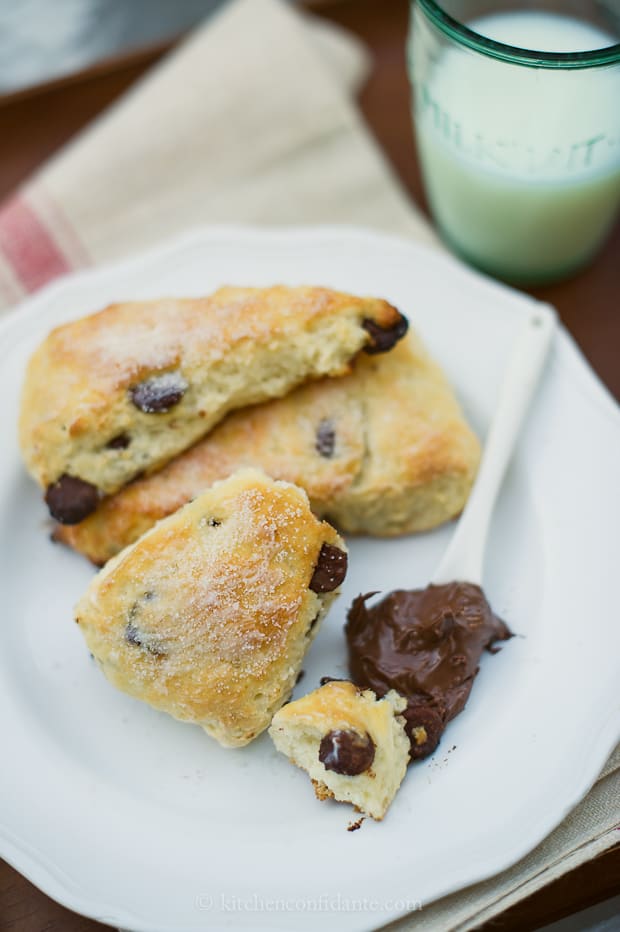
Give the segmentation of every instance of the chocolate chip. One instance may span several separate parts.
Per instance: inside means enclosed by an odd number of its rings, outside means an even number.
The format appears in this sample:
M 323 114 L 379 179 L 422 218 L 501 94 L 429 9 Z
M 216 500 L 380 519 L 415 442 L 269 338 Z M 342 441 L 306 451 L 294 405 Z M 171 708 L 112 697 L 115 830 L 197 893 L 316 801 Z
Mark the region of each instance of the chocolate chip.
M 128 643 L 145 650 L 155 657 L 161 657 L 165 656 L 165 651 L 157 644 L 152 635 L 145 634 L 130 619 L 125 626 L 125 639 Z M 129 617 L 133 617 L 136 606 L 133 606 Z
M 99 493 L 97 488 L 90 483 L 80 478 L 64 474 L 54 483 L 49 486 L 45 495 L 45 501 L 53 518 L 63 524 L 70 525 L 76 524 L 83 520 L 96 509 L 99 501 Z
M 316 434 L 315 449 L 323 458 L 331 458 L 335 447 L 335 431 L 333 423 L 330 419 L 325 418 L 319 423 Z
M 217 527 L 221 526 L 221 521 L 211 516 L 203 516 L 199 522 L 199 527 Z
M 346 682 L 346 679 L 329 676 L 324 676 L 320 678 L 320 686 L 323 686 L 331 682 Z
M 129 389 L 129 395 L 132 402 L 137 408 L 145 413 L 164 413 L 180 402 L 189 385 L 179 372 L 168 372 L 152 376 L 134 386 Z
M 319 760 L 326 769 L 340 774 L 352 776 L 358 775 L 369 769 L 375 757 L 375 745 L 371 737 L 366 733 L 362 736 L 357 731 L 336 729 L 331 731 L 323 737 L 319 749 Z
M 140 635 L 139 629 L 132 623 L 128 622 L 125 629 L 125 640 L 129 643 L 137 646 L 141 646 L 142 642 Z
M 309 587 L 314 593 L 324 593 L 333 591 L 342 583 L 346 575 L 348 562 L 347 553 L 336 547 L 325 543 L 321 548 L 318 559 Z
M 121 450 L 125 449 L 130 445 L 131 439 L 127 433 L 121 433 L 109 440 L 106 445 L 106 448 L 114 450 Z
M 405 730 L 410 740 L 411 746 L 410 756 L 412 760 L 419 760 L 431 755 L 437 747 L 444 729 L 444 724 L 439 714 L 431 707 L 423 703 L 409 703 L 403 714 L 406 723 Z
M 395 323 L 390 328 L 384 328 L 368 317 L 363 322 L 363 326 L 370 335 L 372 342 L 363 348 L 367 354 L 376 354 L 385 352 L 389 350 L 406 334 L 409 325 L 407 318 L 400 314 Z

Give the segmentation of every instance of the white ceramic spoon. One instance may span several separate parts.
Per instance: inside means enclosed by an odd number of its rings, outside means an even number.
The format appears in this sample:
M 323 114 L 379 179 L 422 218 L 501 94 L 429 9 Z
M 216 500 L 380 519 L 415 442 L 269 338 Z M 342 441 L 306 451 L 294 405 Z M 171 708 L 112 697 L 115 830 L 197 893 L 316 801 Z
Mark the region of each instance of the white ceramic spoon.
M 481 585 L 487 536 L 496 499 L 521 426 L 538 382 L 556 326 L 556 316 L 551 308 L 542 306 L 530 314 L 515 342 L 501 386 L 498 401 L 487 437 L 477 478 L 459 523 L 449 545 L 432 578 L 432 583 L 438 585 L 456 581 L 473 583 Z

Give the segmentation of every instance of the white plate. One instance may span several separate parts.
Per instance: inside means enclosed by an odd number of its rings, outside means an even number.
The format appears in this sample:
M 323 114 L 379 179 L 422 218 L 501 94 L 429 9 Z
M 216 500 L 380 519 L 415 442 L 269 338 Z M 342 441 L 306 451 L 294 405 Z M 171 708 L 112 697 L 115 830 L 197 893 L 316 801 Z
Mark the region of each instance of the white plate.
M 617 692 L 620 627 L 610 597 L 617 584 L 619 413 L 565 334 L 560 332 L 500 500 L 490 539 L 485 586 L 494 607 L 519 634 L 495 657 L 486 656 L 466 711 L 450 726 L 434 759 L 412 767 L 385 821 L 347 833 L 351 807 L 316 802 L 307 777 L 275 752 L 266 735 L 244 750 L 222 750 L 196 726 L 183 725 L 113 690 L 94 666 L 72 618 L 72 607 L 94 572 L 82 558 L 50 542 L 42 496 L 23 472 L 15 439 L 19 391 L 27 356 L 52 326 L 120 299 L 207 293 L 220 284 L 317 283 L 385 297 L 406 312 L 451 376 L 473 424 L 485 431 L 511 341 L 530 301 L 446 258 L 399 239 L 345 228 L 273 231 L 221 228 L 199 232 L 119 265 L 65 278 L 24 304 L 0 329 L 1 460 L 0 465 L 0 586 L 3 616 L 0 631 L 0 853 L 47 893 L 71 908 L 111 924 L 148 932 L 187 932 L 209 928 L 242 930 L 371 929 L 431 900 L 506 868 L 535 846 L 585 794 L 620 735 Z M 425 585 L 452 532 L 447 529 L 397 541 L 353 540 L 346 587 L 308 658 L 298 693 L 314 688 L 320 676 L 346 670 L 342 627 L 347 606 L 359 591 Z

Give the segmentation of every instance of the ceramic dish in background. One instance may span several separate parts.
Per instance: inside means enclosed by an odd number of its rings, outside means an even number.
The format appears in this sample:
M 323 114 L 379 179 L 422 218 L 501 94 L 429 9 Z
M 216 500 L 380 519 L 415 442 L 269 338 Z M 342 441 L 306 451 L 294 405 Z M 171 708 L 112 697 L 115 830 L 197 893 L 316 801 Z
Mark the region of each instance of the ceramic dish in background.
M 0 460 L 0 729 L 4 741 L 0 774 L 0 854 L 53 898 L 98 920 L 145 932 L 185 932 L 224 927 L 234 930 L 315 930 L 317 923 L 344 932 L 374 929 L 420 905 L 507 868 L 536 845 L 585 794 L 620 735 L 617 685 L 620 630 L 608 603 L 616 572 L 618 515 L 616 488 L 620 465 L 620 420 L 617 409 L 563 330 L 558 335 L 501 495 L 489 543 L 484 586 L 494 607 L 518 634 L 495 658 L 486 656 L 467 708 L 449 727 L 435 757 L 412 767 L 385 821 L 346 832 L 354 813 L 349 807 L 316 802 L 305 774 L 283 761 L 265 735 L 245 749 L 223 750 L 197 727 L 179 723 L 114 690 L 97 670 L 72 619 L 72 608 L 94 572 L 83 558 L 50 542 L 46 509 L 20 461 L 16 438 L 19 395 L 26 358 L 51 327 L 116 300 L 209 292 L 222 284 L 316 283 L 385 297 L 404 311 L 447 371 L 475 427 L 484 434 L 512 340 L 531 301 L 464 268 L 455 261 L 396 238 L 347 228 L 280 230 L 217 228 L 196 232 L 119 265 L 79 273 L 52 285 L 23 305 L 0 326 L 3 454 Z M 393 540 L 350 539 L 350 571 L 343 591 L 306 661 L 298 694 L 311 690 L 323 674 L 342 675 L 346 668 L 342 625 L 352 597 L 365 590 L 425 586 L 452 532 L 451 526 L 423 535 Z

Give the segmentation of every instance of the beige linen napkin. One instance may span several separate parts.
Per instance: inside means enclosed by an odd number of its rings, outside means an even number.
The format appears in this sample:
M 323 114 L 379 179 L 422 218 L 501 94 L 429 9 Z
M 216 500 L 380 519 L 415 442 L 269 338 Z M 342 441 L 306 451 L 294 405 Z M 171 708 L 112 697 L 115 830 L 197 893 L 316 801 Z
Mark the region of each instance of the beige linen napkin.
M 435 237 L 414 213 L 351 102 L 351 91 L 368 64 L 362 48 L 338 31 L 309 23 L 277 0 L 237 0 L 224 8 L 48 164 L 0 210 L 0 307 L 11 305 L 52 278 L 83 265 L 111 260 L 172 236 L 177 231 L 208 222 L 267 222 L 272 224 L 354 222 L 412 234 L 431 242 Z
M 59 154 L 0 209 L 0 308 L 7 308 L 20 297 L 73 268 L 121 257 L 191 226 L 213 222 L 304 223 L 346 222 L 374 226 L 438 245 L 436 237 L 408 199 L 365 128 L 351 98 L 367 68 L 367 58 L 358 44 L 337 30 L 306 19 L 279 0 L 234 0 Z M 475 927 L 581 863 L 610 848 L 617 841 L 620 810 L 620 751 L 616 751 L 588 796 L 536 850 L 501 875 L 436 902 L 390 927 L 401 930 L 467 930 Z
M 468 932 L 491 920 L 496 919 L 506 910 L 580 865 L 600 855 L 620 842 L 620 745 L 612 754 L 599 777 L 586 797 L 544 841 L 524 858 L 507 870 L 484 882 L 476 884 L 437 901 L 413 915 L 383 928 L 396 932 Z

